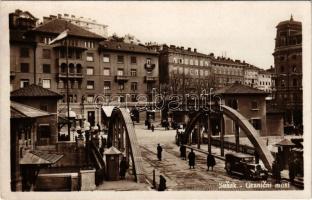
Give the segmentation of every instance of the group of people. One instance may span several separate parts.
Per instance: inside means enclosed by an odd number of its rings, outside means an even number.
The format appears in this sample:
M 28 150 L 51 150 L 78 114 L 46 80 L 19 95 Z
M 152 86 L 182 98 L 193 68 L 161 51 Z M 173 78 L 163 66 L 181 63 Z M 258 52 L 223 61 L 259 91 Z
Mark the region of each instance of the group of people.
M 207 170 L 208 172 L 211 166 L 211 168 L 213 172 L 213 168 L 216 164 L 216 162 L 214 156 L 210 154 L 208 154 L 207 157 Z M 195 160 L 196 156 L 192 148 L 191 151 L 188 155 L 189 165 L 190 169 L 193 168 L 195 168 Z M 181 160 L 186 160 L 186 146 L 184 145 L 180 145 L 180 157 L 183 159 Z
M 212 154 L 208 154 L 207 157 L 207 170 L 208 172 L 211 166 L 211 168 L 213 172 L 213 168 L 216 164 L 216 162 L 214 156 Z M 196 157 L 195 153 L 192 148 L 191 151 L 188 155 L 189 166 L 190 170 L 192 167 L 194 170 L 195 166 L 195 163 Z M 186 160 L 186 146 L 184 145 L 180 145 L 180 157 L 183 159 L 181 160 Z M 157 146 L 157 157 L 160 162 L 162 159 L 162 148 L 159 143 Z

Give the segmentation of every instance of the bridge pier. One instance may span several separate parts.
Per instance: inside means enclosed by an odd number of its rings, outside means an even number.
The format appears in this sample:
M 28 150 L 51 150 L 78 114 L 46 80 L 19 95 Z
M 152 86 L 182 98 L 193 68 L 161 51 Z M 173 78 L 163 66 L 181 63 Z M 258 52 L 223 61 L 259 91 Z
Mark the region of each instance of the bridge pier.
M 224 156 L 224 142 L 225 126 L 224 118 L 225 117 L 221 116 L 221 126 L 220 141 L 220 146 L 221 156 Z
M 198 124 L 197 133 L 197 148 L 200 149 L 201 141 L 201 128 L 200 124 Z
M 235 139 L 236 147 L 235 148 L 236 152 L 239 152 L 239 125 L 237 124 L 235 124 Z

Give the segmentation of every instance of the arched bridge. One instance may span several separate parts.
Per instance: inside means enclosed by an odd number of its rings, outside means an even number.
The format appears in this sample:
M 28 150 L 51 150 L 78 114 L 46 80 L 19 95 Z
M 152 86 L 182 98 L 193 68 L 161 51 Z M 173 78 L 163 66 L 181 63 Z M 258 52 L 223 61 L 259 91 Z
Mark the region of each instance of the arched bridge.
M 238 151 L 239 141 L 239 130 L 241 129 L 245 134 L 253 145 L 256 151 L 263 163 L 267 169 L 272 170 L 273 157 L 271 153 L 268 149 L 263 140 L 261 139 L 259 134 L 246 118 L 237 111 L 228 106 L 222 105 L 215 111 L 212 110 L 208 111 L 198 111 L 191 119 L 187 126 L 183 136 L 182 143 L 187 144 L 191 135 L 194 130 L 196 125 L 204 128 L 204 129 L 208 134 L 208 150 L 211 154 L 211 122 L 213 118 L 219 120 L 221 125 L 220 144 L 221 151 L 221 155 L 224 154 L 224 138 L 225 130 L 224 115 L 231 119 L 235 124 L 235 131 L 236 151 Z M 201 127 L 196 130 L 201 130 Z
M 126 108 L 121 108 L 115 107 L 112 112 L 109 123 L 108 136 L 108 147 L 114 146 L 126 156 L 126 160 L 129 164 L 136 181 L 139 182 L 144 182 L 145 178 L 142 165 L 142 159 L 133 124 L 129 113 Z

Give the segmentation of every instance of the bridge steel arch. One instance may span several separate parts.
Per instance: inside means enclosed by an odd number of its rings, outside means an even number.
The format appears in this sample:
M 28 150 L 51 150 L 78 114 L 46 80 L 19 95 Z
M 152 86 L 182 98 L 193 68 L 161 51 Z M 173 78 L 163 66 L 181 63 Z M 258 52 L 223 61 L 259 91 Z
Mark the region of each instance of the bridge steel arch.
M 230 107 L 229 106 L 221 105 L 222 109 L 222 113 L 234 121 L 244 132 L 247 137 L 254 146 L 261 159 L 263 163 L 267 169 L 272 170 L 272 164 L 274 159 L 271 153 L 268 148 L 267 148 L 265 143 L 260 137 L 260 136 L 250 122 L 242 115 L 237 111 Z M 203 115 L 207 113 L 204 112 L 198 112 L 191 120 L 187 127 L 186 128 L 183 138 L 183 144 L 186 144 L 189 137 L 197 122 L 202 119 Z
M 108 147 L 114 146 L 124 154 L 128 163 L 128 165 L 131 160 L 133 173 L 135 177 L 135 181 L 141 183 L 145 182 L 145 177 L 143 169 L 143 161 L 139 147 L 132 120 L 129 113 L 126 108 L 121 108 L 115 107 L 112 112 L 111 117 L 109 122 L 108 137 Z

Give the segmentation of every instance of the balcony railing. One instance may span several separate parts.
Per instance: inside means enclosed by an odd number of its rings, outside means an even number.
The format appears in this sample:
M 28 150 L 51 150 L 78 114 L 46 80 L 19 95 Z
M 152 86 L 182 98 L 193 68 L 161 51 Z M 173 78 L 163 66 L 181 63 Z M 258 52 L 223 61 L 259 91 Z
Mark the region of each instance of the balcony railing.
M 83 43 L 75 43 L 69 42 L 68 47 L 71 48 L 76 48 L 84 50 L 88 50 L 87 49 L 84 45 Z M 53 48 L 66 48 L 66 44 L 65 41 L 63 41 L 61 42 L 55 43 L 53 46 Z
M 157 81 L 157 77 L 149 76 L 145 76 L 144 80 L 146 81 L 144 82 L 156 82 Z
M 11 79 L 15 78 L 16 74 L 14 71 L 10 71 L 10 78 L 13 78 Z
M 144 67 L 145 67 L 146 70 L 151 71 L 155 68 L 155 64 L 151 64 L 145 63 Z
M 68 78 L 76 78 L 80 79 L 83 78 L 83 74 L 81 73 L 68 73 Z M 57 78 L 67 78 L 67 73 L 65 72 L 61 72 L 57 74 Z
M 129 76 L 121 75 L 116 75 L 115 77 L 115 81 L 118 82 L 125 82 L 129 80 Z

